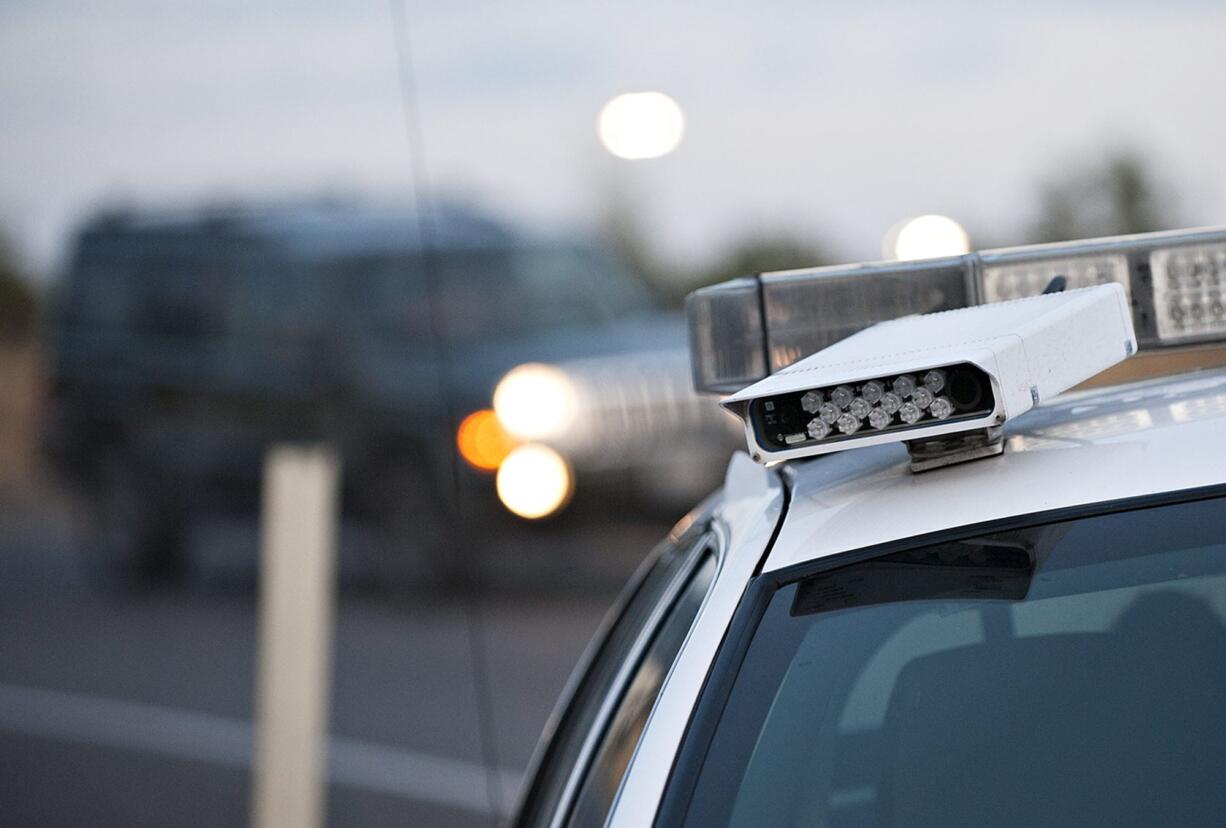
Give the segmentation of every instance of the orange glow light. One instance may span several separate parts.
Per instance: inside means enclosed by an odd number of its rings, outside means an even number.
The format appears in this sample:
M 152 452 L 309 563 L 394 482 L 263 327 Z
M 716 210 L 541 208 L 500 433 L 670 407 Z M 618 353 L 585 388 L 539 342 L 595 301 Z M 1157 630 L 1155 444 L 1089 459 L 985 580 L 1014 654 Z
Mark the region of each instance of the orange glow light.
M 456 442 L 461 455 L 472 467 L 485 471 L 495 471 L 517 444 L 504 430 L 492 410 L 482 409 L 467 416 L 458 427 Z

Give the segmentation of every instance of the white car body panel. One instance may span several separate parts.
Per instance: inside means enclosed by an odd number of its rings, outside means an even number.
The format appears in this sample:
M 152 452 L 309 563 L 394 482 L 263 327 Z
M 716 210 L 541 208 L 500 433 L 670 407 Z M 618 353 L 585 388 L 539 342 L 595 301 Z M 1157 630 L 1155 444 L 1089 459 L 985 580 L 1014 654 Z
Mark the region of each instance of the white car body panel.
M 910 473 L 905 448 L 900 444 L 854 449 L 784 466 L 792 497 L 765 562 L 761 561 L 780 516 L 784 496 L 773 471 L 757 466 L 739 452 L 732 461 L 716 521 L 726 533 L 727 553 L 710 593 L 662 689 L 628 769 L 607 824 L 616 828 L 641 828 L 652 824 L 687 723 L 740 599 L 760 562 L 767 572 L 830 555 L 953 528 L 1065 508 L 1226 483 L 1226 369 L 1064 395 L 1028 413 L 1008 427 L 1005 454 L 919 474 Z
M 1067 395 L 1006 425 L 1006 448 L 1001 456 L 918 474 L 908 472 L 906 449 L 899 445 L 849 451 L 791 467 L 793 499 L 779 536 L 763 568 L 769 572 L 823 556 L 993 520 L 1094 503 L 1212 485 L 1226 481 L 1226 373 L 1222 371 Z
M 725 551 L 717 576 L 648 719 L 609 820 L 608 825 L 638 828 L 650 825 L 691 712 L 735 610 L 764 553 L 781 516 L 784 497 L 783 488 L 777 474 L 754 463 L 747 455 L 738 451 L 729 466 L 721 503 L 713 519 Z

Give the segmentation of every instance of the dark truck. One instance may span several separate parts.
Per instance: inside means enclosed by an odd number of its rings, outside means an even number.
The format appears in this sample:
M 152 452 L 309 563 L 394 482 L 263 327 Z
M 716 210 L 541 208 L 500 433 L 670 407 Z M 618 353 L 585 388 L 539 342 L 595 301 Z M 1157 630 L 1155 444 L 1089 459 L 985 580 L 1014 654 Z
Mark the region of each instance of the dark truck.
M 99 570 L 129 578 L 184 570 L 192 521 L 206 514 L 255 515 L 264 450 L 273 441 L 328 441 L 338 446 L 343 460 L 342 512 L 373 527 L 382 566 L 406 567 L 425 550 L 448 547 L 450 475 L 455 467 L 452 417 L 486 406 L 500 374 L 519 362 L 681 346 L 681 320 L 655 311 L 645 291 L 608 251 L 590 243 L 536 239 L 465 209 L 445 206 L 432 217 L 429 249 L 423 248 L 418 217 L 403 208 L 323 204 L 152 215 L 100 215 L 81 230 L 66 278 L 59 288 L 52 328 L 53 367 L 47 445 L 56 466 L 87 503 L 89 560 Z M 471 497 L 466 520 L 506 520 L 490 496 Z M 431 304 L 427 266 L 438 288 Z

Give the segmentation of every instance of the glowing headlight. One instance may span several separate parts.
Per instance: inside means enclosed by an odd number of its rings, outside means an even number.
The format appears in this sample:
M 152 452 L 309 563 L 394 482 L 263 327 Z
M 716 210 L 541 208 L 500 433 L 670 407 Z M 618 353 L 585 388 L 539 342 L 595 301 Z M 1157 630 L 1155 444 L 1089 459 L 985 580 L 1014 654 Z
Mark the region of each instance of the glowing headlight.
M 563 434 L 574 422 L 578 404 L 575 386 L 565 372 L 554 366 L 536 363 L 527 363 L 514 368 L 499 381 L 493 396 L 493 405 L 499 421 L 509 434 L 522 440 L 546 440 Z
M 499 499 L 508 510 L 522 518 L 539 519 L 553 514 L 569 500 L 573 489 L 573 478 L 570 467 L 561 455 L 544 445 L 528 444 L 517 448 L 510 453 L 499 468 L 496 478 L 496 488 Z

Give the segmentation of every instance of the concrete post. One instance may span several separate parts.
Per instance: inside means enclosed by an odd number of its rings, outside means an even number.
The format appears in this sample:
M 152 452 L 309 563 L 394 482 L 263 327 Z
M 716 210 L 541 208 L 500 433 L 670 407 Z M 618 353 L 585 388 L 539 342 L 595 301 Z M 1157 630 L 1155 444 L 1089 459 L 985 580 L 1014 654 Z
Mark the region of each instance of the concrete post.
M 273 446 L 265 458 L 261 532 L 258 658 L 256 696 L 256 746 L 253 773 L 252 824 L 255 828 L 317 828 L 323 824 L 327 780 L 326 767 L 337 538 L 339 462 L 335 452 L 327 446 Z

